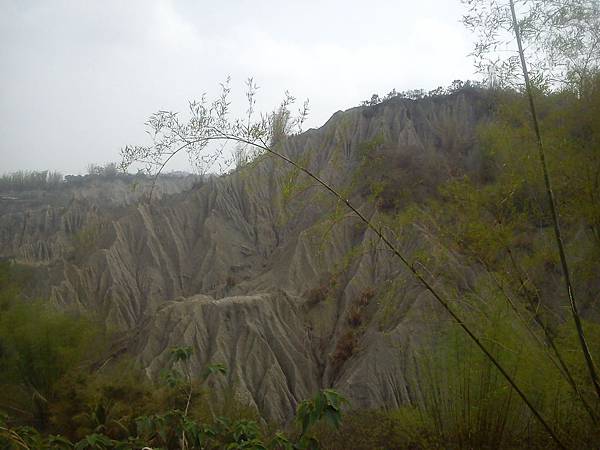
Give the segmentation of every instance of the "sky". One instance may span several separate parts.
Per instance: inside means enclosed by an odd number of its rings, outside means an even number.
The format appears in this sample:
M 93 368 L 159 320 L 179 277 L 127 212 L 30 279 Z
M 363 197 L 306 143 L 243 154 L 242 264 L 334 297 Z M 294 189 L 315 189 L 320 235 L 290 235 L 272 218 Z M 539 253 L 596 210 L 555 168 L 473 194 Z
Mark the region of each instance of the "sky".
M 476 79 L 469 55 L 473 39 L 459 21 L 464 11 L 459 0 L 372 0 L 368 1 L 306 0 L 253 0 L 179 0 L 0 0 L 0 174 L 21 170 L 55 170 L 67 174 L 85 173 L 88 165 L 119 161 L 119 150 L 127 144 L 149 144 L 143 123 L 157 110 L 184 111 L 189 101 L 206 94 L 210 97 L 219 94 L 219 83 L 231 76 L 233 114 L 244 112 L 244 81 L 252 76 L 258 85 L 258 110 L 272 111 L 288 89 L 299 100 L 310 99 L 309 127 L 320 127 L 334 112 L 355 106 L 375 93 L 383 95 L 392 90 L 427 89 L 449 85 L 454 79 Z M 184 159 L 172 163 L 170 170 L 189 170 Z

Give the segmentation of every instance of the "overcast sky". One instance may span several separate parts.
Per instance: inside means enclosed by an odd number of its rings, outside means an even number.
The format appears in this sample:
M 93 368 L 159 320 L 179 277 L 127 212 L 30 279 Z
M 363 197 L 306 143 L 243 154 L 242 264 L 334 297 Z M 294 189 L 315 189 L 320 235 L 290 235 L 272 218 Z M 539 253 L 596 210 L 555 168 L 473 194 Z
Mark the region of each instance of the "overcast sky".
M 364 1 L 302 0 L 206 1 L 130 0 L 66 1 L 0 0 L 0 174 L 21 169 L 39 170 L 47 169 L 70 173 L 84 173 L 88 164 L 118 161 L 121 146 L 147 143 L 143 125 L 148 116 L 159 109 L 183 110 L 191 98 L 218 93 L 218 83 L 231 75 L 234 102 L 239 99 L 238 110 L 243 110 L 244 81 L 251 75 L 259 84 L 259 106 L 266 112 L 280 101 L 286 89 L 300 99 L 310 98 L 309 127 L 319 127 L 337 110 L 351 108 L 375 93 L 384 94 L 393 89 L 434 88 L 457 79 L 475 78 L 470 60 L 471 38 L 459 22 L 463 10 L 459 0 L 376 0 Z M 175 164 L 171 169 L 185 169 L 183 161 Z

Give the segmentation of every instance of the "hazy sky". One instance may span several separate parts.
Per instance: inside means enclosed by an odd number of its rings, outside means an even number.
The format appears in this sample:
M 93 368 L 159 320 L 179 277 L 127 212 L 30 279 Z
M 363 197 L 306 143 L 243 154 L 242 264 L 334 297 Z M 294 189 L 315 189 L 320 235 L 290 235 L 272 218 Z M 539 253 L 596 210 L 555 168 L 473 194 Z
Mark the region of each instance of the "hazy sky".
M 272 110 L 287 89 L 300 99 L 310 98 L 309 127 L 319 127 L 337 110 L 351 108 L 374 93 L 384 94 L 393 89 L 431 88 L 474 77 L 470 58 L 471 38 L 459 22 L 463 10 L 459 0 L 344 0 L 192 1 L 130 0 L 66 1 L 0 0 L 0 173 L 23 169 L 49 169 L 69 173 L 83 173 L 88 164 L 118 161 L 121 146 L 147 143 L 143 124 L 150 114 L 160 109 L 182 110 L 191 98 L 218 93 L 218 83 L 231 75 L 234 101 L 241 112 L 244 108 L 244 80 L 253 75 L 259 86 L 259 108 Z M 184 169 L 182 161 L 170 169 Z

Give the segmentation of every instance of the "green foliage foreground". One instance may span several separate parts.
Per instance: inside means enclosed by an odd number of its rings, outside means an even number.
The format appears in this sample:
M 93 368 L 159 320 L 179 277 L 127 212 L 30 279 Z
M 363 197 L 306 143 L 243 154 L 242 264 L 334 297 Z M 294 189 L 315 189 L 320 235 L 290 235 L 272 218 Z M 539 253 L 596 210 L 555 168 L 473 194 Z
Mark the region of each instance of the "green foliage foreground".
M 319 442 L 308 431 L 323 418 L 335 425 L 339 424 L 341 396 L 333 391 L 324 389 L 311 400 L 304 401 L 299 405 L 297 419 L 302 426 L 302 432 L 289 435 L 282 432 L 268 433 L 255 420 L 243 419 L 233 419 L 223 416 L 218 416 L 211 422 L 201 422 L 188 417 L 182 410 L 174 409 L 161 413 L 136 417 L 131 428 L 116 422 L 128 436 L 116 439 L 100 431 L 88 434 L 75 441 L 61 435 L 43 434 L 34 428 L 28 426 L 12 427 L 8 425 L 6 417 L 0 417 L 0 448 L 5 449 L 133 449 L 137 449 L 150 447 L 154 449 L 243 449 L 256 450 L 279 449 L 283 450 L 302 449 L 319 449 Z M 100 421 L 106 416 L 99 416 L 94 419 Z

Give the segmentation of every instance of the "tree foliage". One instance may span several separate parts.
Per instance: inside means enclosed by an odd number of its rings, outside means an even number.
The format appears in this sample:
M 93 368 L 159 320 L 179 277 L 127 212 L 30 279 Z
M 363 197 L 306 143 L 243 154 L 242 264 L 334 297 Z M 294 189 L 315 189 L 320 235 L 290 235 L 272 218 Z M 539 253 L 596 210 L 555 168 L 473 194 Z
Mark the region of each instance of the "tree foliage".
M 0 297 L 2 301 L 0 305 L 0 384 L 3 394 L 0 400 L 0 407 L 10 412 L 16 412 L 32 419 L 34 424 L 44 429 L 48 424 L 48 409 L 53 399 L 57 382 L 66 374 L 87 359 L 98 355 L 92 348 L 100 349 L 97 340 L 99 333 L 98 327 L 85 319 L 56 311 L 45 302 L 23 298 L 20 289 L 18 268 L 10 263 L 1 263 L 0 268 Z
M 178 113 L 171 111 L 160 111 L 152 115 L 146 123 L 153 143 L 147 146 L 127 146 L 121 150 L 121 169 L 126 170 L 133 165 L 140 165 L 147 173 L 158 176 L 171 159 L 180 152 L 184 152 L 197 172 L 203 174 L 209 171 L 223 173 L 232 168 L 236 161 L 246 163 L 265 153 L 264 147 L 279 145 L 283 136 L 300 132 L 308 111 L 308 102 L 304 103 L 296 116 L 290 110 L 296 99 L 286 91 L 283 101 L 272 113 L 256 117 L 255 98 L 258 87 L 251 78 L 246 81 L 247 108 L 245 117 L 230 118 L 230 82 L 229 77 L 221 86 L 221 91 L 218 97 L 210 103 L 204 94 L 199 100 L 190 101 L 188 107 L 188 117 L 184 118 Z M 236 147 L 232 158 L 227 151 L 227 143 L 235 143 Z
M 587 84 L 591 76 L 600 70 L 600 4 L 595 0 L 515 0 L 515 5 L 520 18 L 518 24 L 525 48 L 525 57 L 529 64 L 532 77 L 538 86 L 559 87 L 567 86 L 582 92 L 587 89 Z M 522 77 L 519 58 L 514 39 L 514 29 L 509 2 L 504 0 L 461 0 L 468 10 L 462 19 L 465 26 L 475 34 L 476 40 L 473 53 L 476 69 L 487 78 L 488 82 L 494 86 L 507 87 L 522 85 Z

